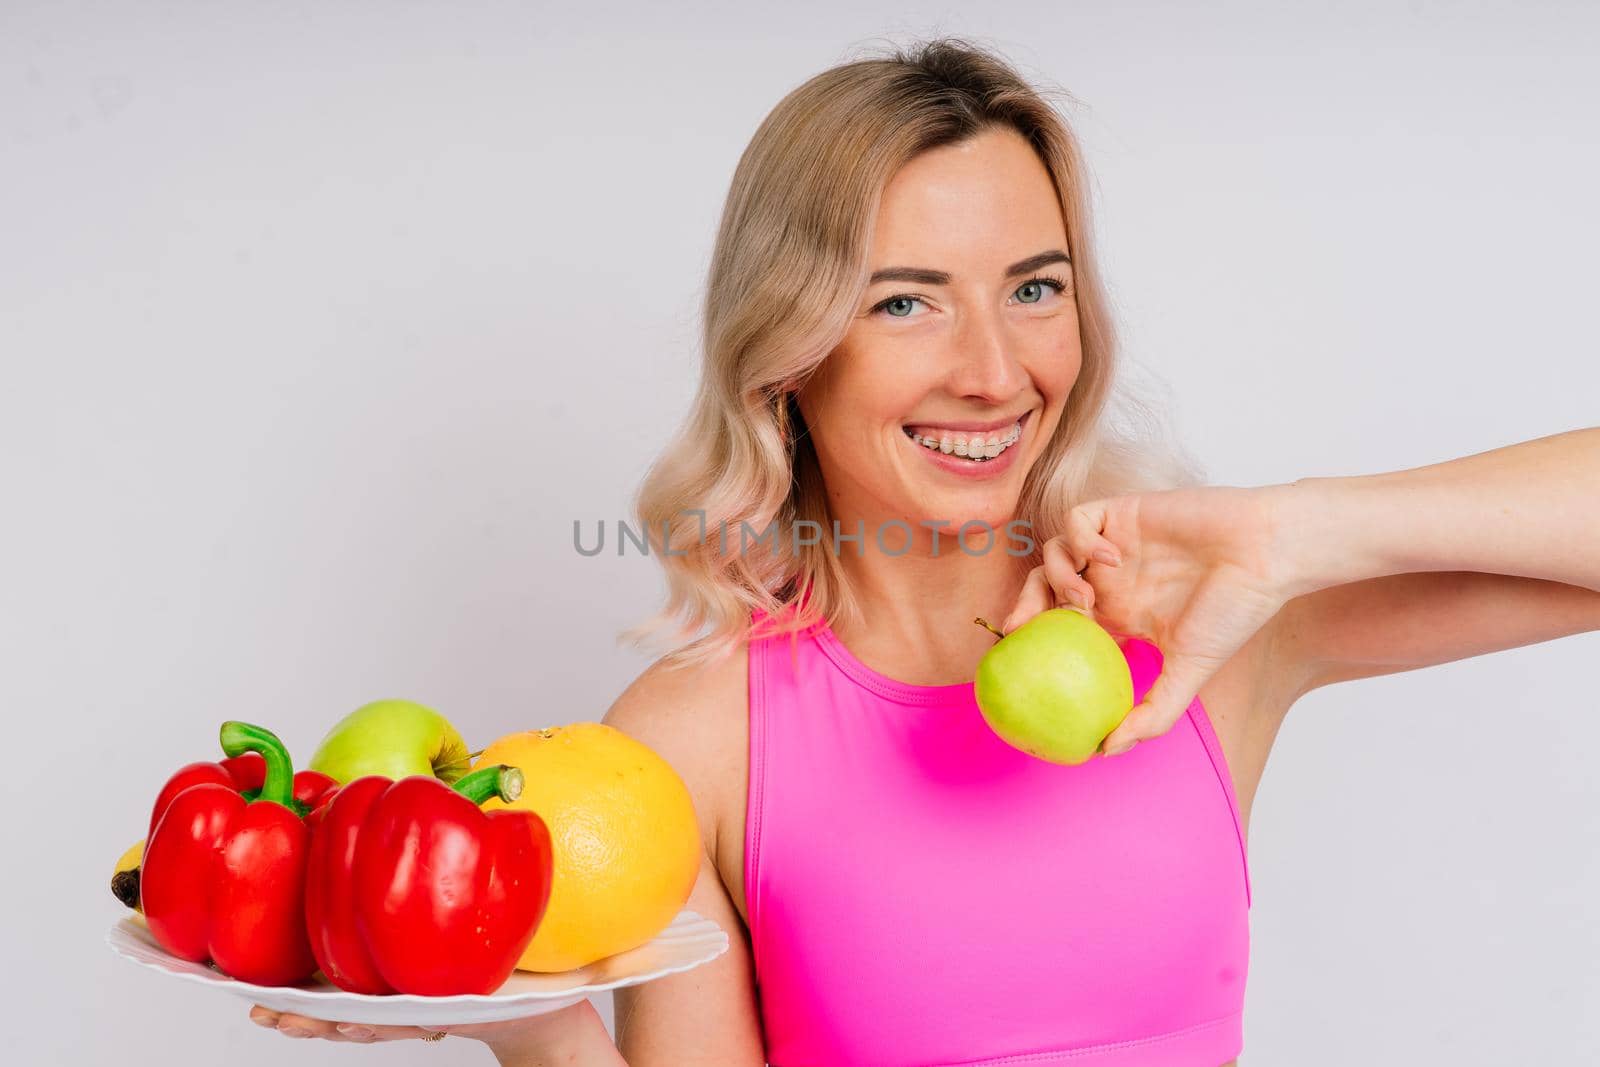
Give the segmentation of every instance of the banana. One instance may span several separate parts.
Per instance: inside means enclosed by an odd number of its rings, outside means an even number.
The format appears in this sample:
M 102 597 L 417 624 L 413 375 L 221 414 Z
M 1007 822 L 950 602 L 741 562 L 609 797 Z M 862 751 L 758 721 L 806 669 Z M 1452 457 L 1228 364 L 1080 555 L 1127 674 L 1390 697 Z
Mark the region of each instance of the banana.
M 125 851 L 116 863 L 110 885 L 112 893 L 126 906 L 132 909 L 141 916 L 139 877 L 145 842 L 141 840 Z

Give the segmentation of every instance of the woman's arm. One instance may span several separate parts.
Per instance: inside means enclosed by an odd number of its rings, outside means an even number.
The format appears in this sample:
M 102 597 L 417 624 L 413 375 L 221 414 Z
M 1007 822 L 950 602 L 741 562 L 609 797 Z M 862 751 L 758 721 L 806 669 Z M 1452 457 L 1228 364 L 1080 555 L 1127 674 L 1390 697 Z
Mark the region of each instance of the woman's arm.
M 501 1067 L 554 1067 L 558 1065 L 582 1065 L 586 1067 L 628 1067 L 612 1040 L 591 999 L 557 1012 L 550 1026 L 541 1031 L 532 1027 L 515 1032 L 514 1036 L 486 1041 Z
M 1290 597 L 1359 580 L 1403 573 L 1438 571 L 1472 571 L 1533 578 L 1600 590 L 1600 427 L 1562 433 L 1424 467 L 1365 476 L 1299 479 L 1278 493 L 1280 553 L 1287 567 L 1282 584 Z
M 761 1067 L 765 1062 L 751 955 L 742 920 L 715 865 L 719 818 L 744 763 L 729 756 L 747 744 L 739 727 L 747 721 L 748 698 L 744 653 L 720 661 L 682 670 L 668 670 L 659 662 L 641 674 L 616 700 L 602 720 L 652 748 L 672 765 L 688 786 L 701 827 L 703 850 L 699 873 L 685 906 L 722 927 L 729 937 L 729 950 L 709 963 L 686 972 L 614 991 L 615 1044 L 589 1000 L 577 1006 L 578 1014 L 563 1025 L 512 1042 L 491 1044 L 502 1067 L 675 1067 L 689 1063 L 705 1067 Z
M 1274 621 L 1276 638 L 1271 645 L 1270 669 L 1287 677 L 1286 688 L 1295 697 L 1331 684 L 1429 667 L 1600 629 L 1600 591 L 1554 581 L 1482 572 L 1446 571 L 1385 575 L 1321 589 L 1289 600 Z M 1280 716 L 1290 709 L 1285 705 L 1270 709 Z
M 1291 563 L 1290 600 L 1279 615 L 1274 668 L 1294 673 L 1300 693 L 1334 683 L 1422 668 L 1600 629 L 1600 434 L 1593 429 L 1561 434 L 1423 468 L 1366 477 L 1303 480 L 1279 488 L 1285 556 Z
M 1427 467 L 1362 477 L 1314 478 L 1253 489 L 1209 486 L 1097 499 L 1073 507 L 1066 532 L 1050 539 L 1003 626 L 1006 632 L 1055 603 L 1078 601 L 1109 630 L 1153 639 L 1164 654 L 1162 671 L 1143 699 L 1102 743 L 1101 752 L 1113 756 L 1170 728 L 1206 682 L 1262 627 L 1271 625 L 1275 664 L 1309 687 L 1329 679 L 1358 676 L 1372 662 L 1403 669 L 1600 627 L 1600 552 L 1600 427 L 1547 437 Z M 1390 662 L 1402 638 L 1408 662 Z
M 744 923 L 717 865 L 719 838 L 737 837 L 740 827 L 723 821 L 743 808 L 748 738 L 747 654 L 740 650 L 725 659 L 683 669 L 669 669 L 657 661 L 617 698 L 603 721 L 651 747 L 675 768 L 688 786 L 701 824 L 704 849 L 699 875 L 685 906 L 722 927 L 729 939 L 729 950 L 709 963 L 686 972 L 614 991 L 616 1046 L 631 1067 L 763 1067 L 765 1059 L 752 956 Z

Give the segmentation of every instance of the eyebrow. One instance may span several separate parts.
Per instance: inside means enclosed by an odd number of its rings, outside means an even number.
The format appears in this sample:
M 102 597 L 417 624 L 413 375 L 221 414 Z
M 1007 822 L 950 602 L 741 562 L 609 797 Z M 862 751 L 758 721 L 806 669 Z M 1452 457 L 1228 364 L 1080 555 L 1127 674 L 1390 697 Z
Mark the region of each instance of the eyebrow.
M 926 268 L 902 267 L 889 267 L 874 272 L 868 281 L 869 286 L 884 281 L 902 281 L 930 285 L 948 285 L 951 279 L 950 273 Z M 1009 277 L 1032 272 L 1052 263 L 1071 263 L 1070 257 L 1061 250 L 1049 250 L 1026 258 L 1008 267 L 1004 276 Z

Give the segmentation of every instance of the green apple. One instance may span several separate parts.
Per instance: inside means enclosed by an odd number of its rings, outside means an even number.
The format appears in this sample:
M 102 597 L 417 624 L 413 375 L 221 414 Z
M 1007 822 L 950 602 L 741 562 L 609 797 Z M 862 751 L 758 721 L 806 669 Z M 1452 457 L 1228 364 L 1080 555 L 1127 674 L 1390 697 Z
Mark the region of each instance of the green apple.
M 1059 764 L 1080 764 L 1091 758 L 1105 737 L 1121 723 L 1133 707 L 1133 683 L 1127 659 L 1113 637 L 1081 609 L 1066 607 L 1043 611 L 1000 639 L 979 661 L 974 690 L 981 712 L 994 732 L 1009 744 L 1040 759 Z M 993 627 L 979 619 L 978 623 L 997 633 Z
M 395 779 L 413 775 L 435 776 L 451 784 L 470 770 L 470 753 L 460 734 L 441 714 L 423 705 L 406 700 L 388 699 L 369 703 L 350 713 L 331 728 L 312 757 L 308 767 L 328 774 L 342 784 L 365 775 L 381 775 Z

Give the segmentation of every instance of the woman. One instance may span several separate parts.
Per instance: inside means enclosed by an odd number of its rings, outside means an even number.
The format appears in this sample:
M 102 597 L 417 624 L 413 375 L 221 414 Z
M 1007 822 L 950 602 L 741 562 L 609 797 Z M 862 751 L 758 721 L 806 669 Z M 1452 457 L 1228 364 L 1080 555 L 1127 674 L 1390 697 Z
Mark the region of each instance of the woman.
M 1228 1064 L 1240 1053 L 1248 935 L 1247 827 L 1256 786 L 1286 710 L 1315 687 L 1435 664 L 1600 628 L 1600 557 L 1587 550 L 1600 519 L 1600 429 L 1570 432 L 1415 470 L 1251 488 L 1202 486 L 1186 462 L 1109 423 L 1118 354 L 1088 227 L 1080 153 L 1058 113 L 998 57 L 956 40 L 830 69 L 791 93 L 760 128 L 735 174 L 708 283 L 704 375 L 689 423 L 646 481 L 637 506 L 669 573 L 669 608 L 693 640 L 644 671 L 604 718 L 665 754 L 692 787 L 708 851 L 688 905 L 729 931 L 731 951 L 697 970 L 616 993 L 616 1046 L 590 1001 L 536 1020 L 451 1031 L 487 1043 L 503 1064 L 925 1064 L 929 1063 Z M 1137 706 L 1088 763 L 1048 764 L 1001 743 L 978 715 L 970 679 L 994 638 L 972 618 L 1000 619 L 1008 633 L 1044 608 L 1075 602 L 1117 636 L 1134 678 Z M 437 1031 L 343 1026 L 255 1009 L 252 1018 L 287 1033 L 340 1040 L 439 1039 Z

